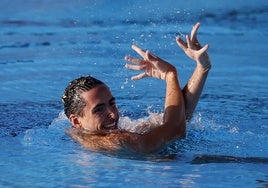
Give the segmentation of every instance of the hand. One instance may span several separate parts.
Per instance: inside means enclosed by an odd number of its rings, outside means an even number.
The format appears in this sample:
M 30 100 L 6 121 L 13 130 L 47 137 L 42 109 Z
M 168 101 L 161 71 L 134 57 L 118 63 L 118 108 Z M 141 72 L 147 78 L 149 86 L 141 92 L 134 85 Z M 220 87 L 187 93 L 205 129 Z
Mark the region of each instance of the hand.
M 206 51 L 209 47 L 209 45 L 207 43 L 203 48 L 198 41 L 197 36 L 197 31 L 200 26 L 200 23 L 196 23 L 191 32 L 190 39 L 188 35 L 186 35 L 186 42 L 184 42 L 181 38 L 177 37 L 176 40 L 177 44 L 183 49 L 187 56 L 196 61 L 198 66 L 201 66 L 204 70 L 208 70 L 211 68 L 210 59 Z
M 135 45 L 132 45 L 132 49 L 138 53 L 143 59 L 139 59 L 128 56 L 125 57 L 125 60 L 133 63 L 137 65 L 127 64 L 125 66 L 126 68 L 134 70 L 142 70 L 146 71 L 142 73 L 132 77 L 132 80 L 138 80 L 149 76 L 160 79 L 165 80 L 166 80 L 166 77 L 167 73 L 172 72 L 176 73 L 176 68 L 172 65 L 156 56 L 152 54 L 147 50 L 148 51 L 145 51 Z

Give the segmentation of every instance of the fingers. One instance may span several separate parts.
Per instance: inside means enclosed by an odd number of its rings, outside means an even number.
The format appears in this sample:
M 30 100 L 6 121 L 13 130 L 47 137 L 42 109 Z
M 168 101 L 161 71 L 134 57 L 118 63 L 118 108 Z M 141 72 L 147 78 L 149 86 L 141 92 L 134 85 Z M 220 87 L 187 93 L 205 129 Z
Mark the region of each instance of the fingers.
M 188 48 L 192 48 L 191 49 L 193 48 L 192 42 L 189 37 L 189 35 L 186 35 L 186 39 Z
M 126 56 L 125 59 L 126 61 L 131 62 L 136 64 L 137 65 L 127 64 L 125 66 L 127 69 L 136 70 L 138 71 L 146 69 L 146 61 L 144 60 L 139 59 L 128 56 Z M 134 50 L 145 59 L 146 57 L 146 52 L 145 52 L 140 48 L 134 45 L 132 45 L 132 49 Z M 134 76 L 130 79 L 134 80 L 138 80 L 143 78 L 147 76 L 147 74 L 145 73 L 141 73 L 141 74 Z
M 135 58 L 128 56 L 126 56 L 125 59 L 126 61 L 131 62 L 137 65 L 127 64 L 124 66 L 128 69 L 137 70 L 143 70 L 146 66 L 146 62 L 143 60 Z
M 137 46 L 135 45 L 133 45 L 131 46 L 133 50 L 137 52 L 138 54 L 144 58 L 145 58 L 146 52 Z
M 184 42 L 180 37 L 176 37 L 176 41 L 179 47 L 181 48 L 185 51 L 187 48 L 187 43 Z
M 209 45 L 207 44 L 197 52 L 200 54 L 204 53 L 209 47 Z
M 127 57 L 126 55 L 125 60 L 136 64 L 139 65 L 141 65 L 147 63 L 143 60 L 139 59 L 128 56 Z
M 190 38 L 187 34 L 186 37 L 186 42 L 184 42 L 181 38 L 177 37 L 176 40 L 177 44 L 185 51 L 188 48 L 195 48 L 200 49 L 201 47 L 201 46 L 198 41 L 197 36 L 197 32 L 200 26 L 200 24 L 198 21 L 193 27 L 192 32 L 191 30 Z
M 146 69 L 146 57 L 148 60 L 148 50 L 147 52 L 143 50 L 137 46 L 135 45 L 131 45 L 132 49 L 138 53 L 143 59 L 139 59 L 128 56 L 125 57 L 125 60 L 133 63 L 137 65 L 127 64 L 124 66 L 128 69 L 135 70 L 142 70 Z M 144 73 L 142 73 L 132 77 L 131 79 L 134 80 L 138 80 L 148 76 L 145 71 Z M 150 56 L 149 58 L 151 58 Z
M 197 40 L 197 32 L 200 26 L 200 24 L 198 21 L 194 26 L 191 32 L 191 38 L 190 36 L 191 40 L 191 41 L 196 42 Z
M 144 70 L 146 67 L 146 65 L 135 65 L 127 64 L 124 66 L 128 69 L 135 70 Z
M 200 26 L 200 23 L 199 22 L 194 25 L 190 35 L 191 36 L 187 35 L 186 36 L 186 42 L 184 42 L 181 38 L 177 37 L 176 36 L 176 41 L 179 46 L 185 51 L 189 48 L 189 49 L 198 50 L 202 49 L 202 47 L 197 38 L 197 32 Z
M 132 80 L 139 80 L 148 76 L 146 73 L 141 73 L 141 74 L 131 77 Z
M 147 50 L 145 50 L 147 51 L 143 50 L 137 46 L 135 45 L 133 45 L 131 46 L 133 50 L 137 52 L 139 55 L 143 57 L 143 60 L 141 60 L 136 58 L 128 57 L 130 56 L 125 57 L 125 60 L 138 64 L 142 64 L 147 63 L 144 61 L 154 61 L 160 59 L 160 58 L 152 54 Z

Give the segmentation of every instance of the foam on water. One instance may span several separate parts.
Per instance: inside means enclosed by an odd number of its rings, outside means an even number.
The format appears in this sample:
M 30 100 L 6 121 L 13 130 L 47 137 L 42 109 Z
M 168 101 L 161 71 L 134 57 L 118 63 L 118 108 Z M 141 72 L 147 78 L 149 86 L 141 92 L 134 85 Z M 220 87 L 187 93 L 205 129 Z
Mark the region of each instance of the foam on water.
M 53 120 L 51 124 L 47 127 L 40 128 L 34 128 L 26 130 L 24 135 L 23 138 L 22 143 L 29 146 L 32 145 L 49 145 L 53 147 L 54 147 L 54 144 L 60 144 L 60 142 L 61 138 L 69 136 L 65 135 L 66 130 L 70 129 L 71 125 L 68 119 L 64 113 L 63 111 L 59 113 L 58 117 Z M 148 131 L 156 126 L 157 126 L 161 125 L 162 121 L 162 114 L 149 112 L 149 116 L 145 118 L 133 119 L 127 116 L 121 117 L 119 121 L 118 125 L 121 129 L 136 133 L 141 134 L 148 132 Z

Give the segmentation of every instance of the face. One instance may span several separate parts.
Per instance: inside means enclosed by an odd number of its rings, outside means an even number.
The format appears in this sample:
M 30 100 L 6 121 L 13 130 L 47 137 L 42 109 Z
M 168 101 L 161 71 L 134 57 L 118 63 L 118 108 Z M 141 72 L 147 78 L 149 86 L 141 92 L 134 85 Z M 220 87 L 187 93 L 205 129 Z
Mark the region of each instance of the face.
M 117 129 L 117 125 L 119 117 L 119 113 L 116 104 L 115 99 L 112 95 L 109 89 L 106 85 L 102 84 L 103 85 L 99 85 L 92 89 L 88 91 L 82 93 L 81 96 L 86 101 L 86 105 L 83 110 L 83 116 L 76 116 L 75 119 L 76 122 L 71 121 L 74 126 L 77 127 L 83 128 L 91 132 L 97 133 L 98 132 L 103 131 L 107 131 L 115 129 Z

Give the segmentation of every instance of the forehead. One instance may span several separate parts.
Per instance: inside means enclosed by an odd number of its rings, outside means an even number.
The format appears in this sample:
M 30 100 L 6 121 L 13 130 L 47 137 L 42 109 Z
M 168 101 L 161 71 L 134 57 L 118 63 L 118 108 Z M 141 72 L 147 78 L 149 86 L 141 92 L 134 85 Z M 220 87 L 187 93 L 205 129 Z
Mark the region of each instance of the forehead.
M 113 97 L 111 92 L 109 88 L 106 85 L 102 84 L 100 85 L 98 85 L 92 89 L 88 91 L 81 93 L 81 98 L 82 96 L 87 103 L 87 105 L 94 106 L 97 104 L 101 103 L 105 103 L 105 102 L 110 100 Z

